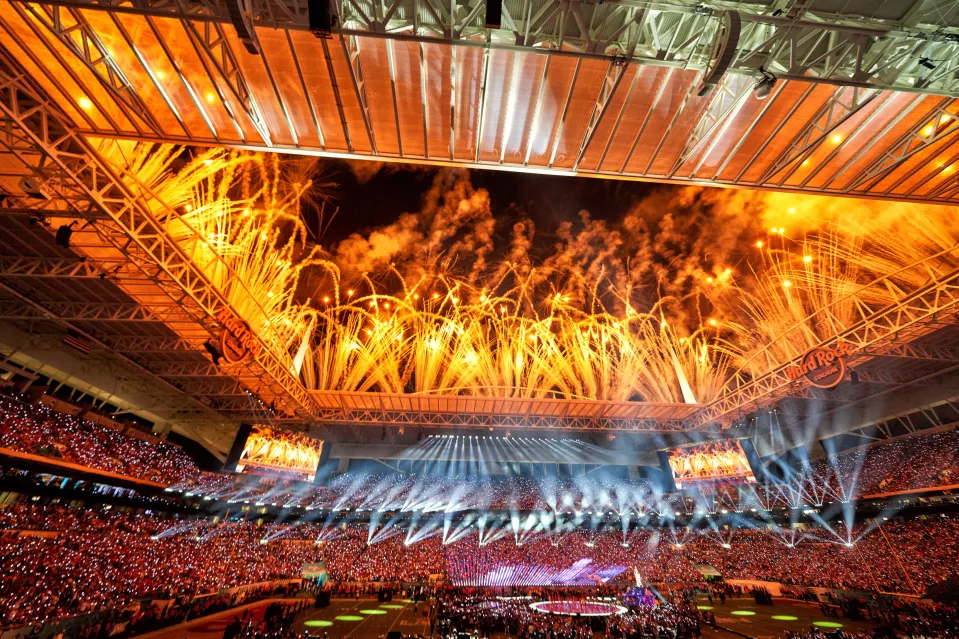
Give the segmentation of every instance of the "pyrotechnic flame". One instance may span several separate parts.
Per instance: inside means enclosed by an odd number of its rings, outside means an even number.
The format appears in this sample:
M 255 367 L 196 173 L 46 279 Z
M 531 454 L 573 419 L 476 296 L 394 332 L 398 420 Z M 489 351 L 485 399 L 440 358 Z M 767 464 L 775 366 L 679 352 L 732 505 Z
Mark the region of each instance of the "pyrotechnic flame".
M 472 187 L 465 172 L 440 172 L 422 210 L 366 235 L 355 234 L 326 253 L 311 243 L 298 209 L 313 185 L 299 172 L 287 173 L 275 156 L 207 150 L 173 170 L 185 154 L 175 147 L 104 140 L 101 151 L 198 268 L 275 353 L 291 365 L 304 340 L 313 340 L 297 367 L 306 387 L 317 390 L 366 391 L 709 403 L 729 386 L 770 371 L 959 265 L 955 249 L 959 224 L 949 209 L 901 205 L 764 194 L 687 189 L 668 197 L 657 195 L 615 225 L 581 214 L 579 222 L 560 223 L 553 253 L 537 261 L 531 256 L 534 228 L 530 219 L 514 223 L 508 248 L 498 260 L 494 245 L 496 224 L 486 191 Z M 656 227 L 651 228 L 650 208 L 658 208 Z M 662 214 L 669 203 L 679 212 Z
M 318 247 L 311 246 L 299 214 L 299 201 L 310 188 L 310 183 L 287 184 L 282 178 L 276 156 L 234 153 L 213 149 L 195 156 L 176 171 L 173 166 L 184 157 L 182 149 L 172 146 L 105 140 L 100 143 L 100 153 L 115 165 L 122 180 L 149 206 L 157 220 L 230 305 L 276 353 L 291 359 L 314 314 L 309 305 L 294 300 L 301 275 L 309 269 L 322 268 Z

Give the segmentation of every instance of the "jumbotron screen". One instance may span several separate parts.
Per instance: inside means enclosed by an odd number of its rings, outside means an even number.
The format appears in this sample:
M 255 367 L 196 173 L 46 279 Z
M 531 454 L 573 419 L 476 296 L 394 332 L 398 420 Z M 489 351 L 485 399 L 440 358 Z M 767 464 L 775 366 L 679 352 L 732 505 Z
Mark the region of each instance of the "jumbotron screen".
M 237 465 L 237 471 L 271 475 L 278 475 L 300 479 L 313 480 L 318 466 L 324 442 L 303 434 L 276 429 L 266 425 L 254 425 L 248 438 Z
M 670 450 L 668 462 L 677 486 L 681 488 L 686 485 L 703 482 L 735 480 L 752 482 L 756 480 L 741 444 L 735 440 L 721 440 L 708 443 Z

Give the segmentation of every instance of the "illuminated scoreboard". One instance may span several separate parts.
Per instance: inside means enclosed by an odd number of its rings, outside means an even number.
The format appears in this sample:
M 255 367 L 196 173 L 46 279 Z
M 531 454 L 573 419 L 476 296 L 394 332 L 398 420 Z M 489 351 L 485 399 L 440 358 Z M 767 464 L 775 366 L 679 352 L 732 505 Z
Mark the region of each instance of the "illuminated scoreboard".
M 668 464 L 677 487 L 681 488 L 694 483 L 725 481 L 740 481 L 755 482 L 756 480 L 749 462 L 742 446 L 738 440 L 721 440 L 670 450 L 668 457 Z
M 253 425 L 244 445 L 236 466 L 236 471 L 270 475 L 276 475 L 305 480 L 313 480 L 320 462 L 324 445 L 324 441 L 299 433 L 276 429 L 267 425 Z

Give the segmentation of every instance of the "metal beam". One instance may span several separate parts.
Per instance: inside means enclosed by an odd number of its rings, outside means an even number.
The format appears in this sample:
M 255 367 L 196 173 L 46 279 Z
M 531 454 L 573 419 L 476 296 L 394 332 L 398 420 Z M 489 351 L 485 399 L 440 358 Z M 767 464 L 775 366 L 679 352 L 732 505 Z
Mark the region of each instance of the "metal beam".
M 96 33 L 95 29 L 87 23 L 81 12 L 75 9 L 56 5 L 22 4 L 14 2 L 12 6 L 26 23 L 32 25 L 31 16 L 40 24 L 47 28 L 48 32 L 77 57 L 98 79 L 103 87 L 125 111 L 128 119 L 138 131 L 149 130 L 156 134 L 162 134 L 162 128 L 150 108 L 142 99 Z
M 44 219 L 48 217 L 63 217 L 76 218 L 80 216 L 76 211 L 63 209 L 64 203 L 54 200 L 48 200 L 40 201 L 29 198 L 8 197 L 7 203 L 16 203 L 18 206 L 0 206 L 0 218 L 7 217 L 23 217 Z M 109 219 L 107 215 L 96 216 L 91 213 L 90 219 Z
M 708 104 L 669 173 L 671 178 L 690 159 L 702 150 L 700 161 L 689 173 L 694 176 L 710 154 L 715 144 L 709 145 L 710 141 L 716 142 L 722 139 L 724 133 L 735 118 L 747 98 L 751 95 L 754 84 L 753 79 L 748 77 L 727 75 L 710 94 Z
M 552 169 L 563 134 L 569 109 L 582 65 L 582 61 L 578 60 L 573 74 L 568 92 L 566 96 L 562 114 L 554 138 L 549 160 L 548 167 Z
M 131 272 L 126 262 L 95 262 L 81 258 L 44 258 L 9 256 L 0 256 L 0 276 L 24 278 L 51 278 L 56 279 L 67 278 L 113 280 L 122 274 L 124 280 L 129 281 L 137 277 L 139 273 Z
M 911 360 L 959 363 L 959 349 L 947 346 L 918 345 L 906 343 L 899 343 L 893 342 L 878 350 L 865 349 L 864 354 L 879 357 L 910 359 Z
M 374 156 L 367 154 L 311 150 L 276 143 L 272 148 L 225 142 L 215 146 L 249 151 L 269 151 L 321 157 L 342 158 L 348 160 L 369 160 L 381 157 L 392 162 L 407 164 L 446 166 L 453 161 L 457 167 L 524 172 L 532 170 L 536 172 L 564 176 L 573 175 L 631 181 L 689 185 L 708 187 L 724 186 L 755 189 L 765 189 L 788 193 L 805 194 L 811 193 L 887 201 L 892 200 L 915 203 L 938 204 L 951 204 L 959 202 L 959 181 L 950 181 L 945 188 L 929 193 L 918 194 L 909 192 L 883 193 L 866 190 L 851 192 L 844 188 L 824 187 L 812 188 L 787 184 L 780 186 L 767 186 L 755 180 L 741 177 L 720 178 L 709 176 L 698 177 L 677 175 L 672 177 L 662 174 L 645 174 L 642 167 L 637 171 L 620 172 L 619 167 L 608 169 L 581 169 L 576 172 L 556 166 L 525 166 L 522 161 L 500 163 L 498 159 L 475 162 L 471 158 L 450 160 L 420 157 Z M 158 143 L 176 143 L 206 146 L 213 145 L 208 141 L 203 142 L 188 138 L 150 138 L 110 134 L 115 138 Z M 554 135 L 552 148 L 558 150 L 560 135 Z M 755 154 L 752 165 L 763 157 L 761 150 Z M 829 182 L 844 175 L 838 168 Z M 635 149 L 642 135 L 634 137 L 631 149 Z M 751 162 L 744 164 L 744 173 L 749 170 Z M 626 167 L 632 156 L 627 154 Z M 81 134 L 94 134 L 81 130 Z
M 139 362 L 123 355 L 116 354 L 112 358 L 100 359 L 96 363 L 98 371 L 108 374 L 112 378 L 123 384 L 125 390 L 139 393 L 150 392 L 153 398 L 158 401 L 163 399 L 156 394 L 156 388 L 147 387 L 146 378 L 155 379 L 161 384 L 169 388 L 174 394 L 166 397 L 175 403 L 164 407 L 172 409 L 180 407 L 184 401 L 195 402 L 176 385 L 156 376 Z M 42 305 L 21 294 L 7 285 L 0 283 L 0 289 L 13 296 L 16 303 L 31 307 L 40 315 L 39 319 L 56 321 L 102 350 L 107 349 L 106 345 L 98 340 L 97 337 L 83 330 L 63 317 L 59 316 L 46 305 Z M 36 348 L 46 348 L 50 346 L 48 337 L 36 344 Z M 131 368 L 118 368 L 118 366 L 131 366 L 133 371 L 142 375 L 131 375 Z M 40 340 L 41 336 L 29 336 L 31 340 Z
M 213 364 L 209 361 L 178 362 L 156 361 L 151 364 L 149 368 L 156 375 L 163 378 L 192 377 L 203 377 L 226 376 L 225 372 Z
M 522 19 L 505 19 L 501 29 L 486 29 L 474 3 L 457 0 L 437 4 L 415 0 L 394 1 L 382 18 L 378 18 L 379 6 L 371 0 L 336 0 L 340 36 L 359 36 L 518 50 L 537 50 L 547 54 L 599 58 L 618 57 L 630 50 L 630 41 L 636 39 L 631 61 L 702 71 L 708 67 L 710 51 L 701 41 L 705 34 L 712 33 L 729 3 L 713 0 L 693 4 L 677 0 L 661 0 L 652 4 L 622 0 L 599 3 L 559 0 L 529 2 Z M 929 26 L 909 27 L 862 15 L 829 13 L 810 10 L 782 15 L 751 12 L 749 6 L 737 4 L 743 27 L 730 72 L 752 75 L 760 65 L 781 78 L 848 86 L 959 96 L 959 41 L 954 37 L 958 31 L 942 13 L 928 12 Z M 201 23 L 231 24 L 227 0 L 205 0 L 188 3 L 152 0 L 49 0 L 45 4 L 73 7 L 100 8 L 139 15 L 170 17 Z M 309 30 L 308 4 L 302 0 L 249 0 L 250 21 L 259 28 Z M 639 9 L 653 9 L 641 25 L 632 24 Z
M 320 43 L 324 53 L 324 57 L 332 91 L 334 96 L 335 101 L 348 152 L 353 153 L 354 149 L 349 131 L 348 123 L 346 118 L 341 95 L 327 41 L 324 37 Z
M 864 90 L 857 87 L 849 88 L 839 87 L 832 93 L 823 105 L 761 175 L 758 181 L 762 183 L 770 183 L 775 176 L 788 167 L 792 166 L 794 170 L 840 126 L 878 97 L 881 92 L 874 90 Z M 778 181 L 781 185 L 793 172 L 790 171 Z
M 213 287 L 180 242 L 173 239 L 156 217 L 151 207 L 160 206 L 171 219 L 180 217 L 131 175 L 118 176 L 116 167 L 102 159 L 94 148 L 75 131 L 69 118 L 47 98 L 27 72 L 4 50 L 0 50 L 0 149 L 12 154 L 42 183 L 46 184 L 69 206 L 81 213 L 92 211 L 109 216 L 109 222 L 98 218 L 93 225 L 99 237 L 133 263 L 213 336 L 222 330 L 215 319 L 222 310 L 234 317 L 240 317 L 221 291 Z M 257 335 L 261 347 L 255 360 L 245 366 L 246 372 L 258 378 L 263 386 L 288 405 L 284 409 L 310 416 L 316 411 L 313 401 L 299 380 L 291 374 L 291 358 L 286 354 L 278 355 Z
M 842 341 L 851 348 L 852 353 L 846 359 L 846 365 L 852 368 L 882 353 L 901 353 L 902 345 L 929 334 L 941 326 L 941 316 L 959 303 L 959 269 L 940 276 L 929 270 L 930 283 L 885 307 L 877 309 L 866 298 L 874 287 L 884 287 L 885 280 L 881 279 L 862 289 L 854 297 L 854 304 L 863 316 L 859 322 L 822 342 L 819 346 L 829 346 Z M 805 378 L 790 381 L 786 370 L 797 362 L 790 361 L 782 364 L 765 374 L 732 388 L 690 420 L 691 427 L 716 422 L 726 425 L 761 406 L 769 406 L 782 397 L 800 395 L 810 385 Z M 915 268 L 922 269 L 929 265 L 921 263 Z
M 326 424 L 334 424 L 381 427 L 386 426 L 400 426 L 459 429 L 467 428 L 568 431 L 606 431 L 650 433 L 681 432 L 687 430 L 683 423 L 655 420 L 630 420 L 603 418 L 554 417 L 498 414 L 492 413 L 447 413 L 409 410 L 363 409 L 342 408 L 322 410 L 317 419 Z
M 578 169 L 593 138 L 603 119 L 622 80 L 629 68 L 628 61 L 624 58 L 611 60 L 607 68 L 602 84 L 598 93 L 572 167 L 574 171 Z
M 203 396 L 203 404 L 234 422 L 267 422 L 273 424 L 280 423 L 282 418 L 266 404 L 249 394 L 222 395 Z M 313 423 L 301 420 L 287 420 L 289 425 Z M 183 415 L 184 422 L 190 415 Z M 181 417 L 178 413 L 175 417 L 180 421 Z
M 950 177 L 945 180 L 938 186 L 930 191 L 926 196 L 948 200 L 954 200 L 959 193 L 959 178 L 955 177 Z M 944 166 L 948 167 L 952 166 L 954 162 L 959 161 L 959 157 L 957 157 Z
M 812 410 L 802 411 L 797 410 L 795 414 L 804 413 L 806 419 L 827 409 L 831 410 L 835 408 L 859 402 L 878 393 L 886 393 L 925 383 L 930 379 L 949 373 L 959 366 L 959 360 L 952 365 L 942 365 L 932 371 L 919 375 L 911 371 L 882 370 L 881 368 L 860 368 L 855 371 L 857 379 L 857 385 L 847 383 L 832 389 L 822 389 L 806 386 L 797 387 L 781 398 L 810 400 Z
M 377 154 L 377 149 L 364 77 L 360 57 L 360 47 L 359 42 L 355 36 L 341 33 L 339 38 L 345 55 L 347 59 L 352 84 L 356 98 L 359 104 L 365 128 L 367 132 L 373 155 Z
M 192 20 L 181 21 L 203 65 L 211 77 L 212 85 L 219 95 L 219 99 L 227 110 L 241 138 L 246 139 L 242 129 L 237 122 L 229 101 L 225 99 L 220 89 L 220 84 L 213 76 L 212 70 L 223 80 L 234 98 L 239 104 L 267 147 L 272 146 L 272 139 L 268 128 L 257 103 L 247 84 L 223 30 L 223 25 L 215 22 L 198 23 Z
M 249 393 L 242 384 L 231 378 L 214 378 L 210 379 L 197 379 L 191 380 L 188 384 L 191 396 L 195 397 L 218 396 L 240 396 L 249 397 Z
M 47 315 L 40 306 L 64 321 L 71 322 L 83 321 L 96 322 L 146 322 L 170 324 L 185 323 L 193 323 L 193 318 L 178 305 L 153 305 L 149 307 L 136 303 L 66 302 L 31 300 L 30 304 L 19 300 L 10 300 L 0 299 L 0 319 L 15 320 L 31 320 L 42 319 Z
M 255 398 L 245 395 L 233 395 L 229 396 L 210 396 L 207 401 L 210 408 L 221 414 L 230 415 L 232 420 L 236 420 L 236 413 L 251 416 L 252 420 L 259 421 L 266 421 L 271 423 L 275 421 L 275 414 L 265 404 L 261 405 Z
M 480 87 L 478 119 L 474 144 L 474 162 L 479 162 L 480 150 L 482 143 L 482 138 L 486 112 L 487 96 L 487 86 L 491 53 L 488 48 L 483 51 L 483 59 L 482 70 L 480 80 Z
M 204 340 L 178 337 L 152 337 L 139 336 L 135 337 L 105 337 L 101 339 L 110 351 L 134 355 L 139 354 L 184 351 L 198 351 L 203 348 Z
M 954 137 L 959 128 L 959 116 L 948 109 L 953 105 L 953 100 L 942 100 L 936 108 L 927 116 L 914 125 L 899 140 L 884 151 L 876 160 L 857 175 L 847 186 L 847 190 L 852 191 L 866 190 L 876 187 L 897 168 L 917 154 L 930 148 L 940 142 Z

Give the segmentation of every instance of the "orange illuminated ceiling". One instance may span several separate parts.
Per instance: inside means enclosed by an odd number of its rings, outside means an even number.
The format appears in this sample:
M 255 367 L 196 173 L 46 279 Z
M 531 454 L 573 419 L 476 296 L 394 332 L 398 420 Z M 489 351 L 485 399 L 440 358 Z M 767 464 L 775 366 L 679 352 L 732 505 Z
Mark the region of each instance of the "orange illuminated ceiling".
M 96 5 L 67 9 L 39 4 L 3 3 L 0 7 L 3 43 L 84 132 L 141 139 L 396 160 L 695 183 L 754 186 L 944 202 L 959 200 L 958 106 L 952 97 L 779 79 L 767 101 L 754 98 L 752 76 L 727 74 L 720 88 L 704 98 L 696 94 L 702 72 L 668 65 L 614 63 L 605 58 L 550 54 L 541 49 L 489 48 L 395 38 L 346 35 L 319 40 L 306 30 L 257 27 L 260 55 L 249 54 L 231 24 L 105 10 Z M 111 78 L 117 90 L 103 82 L 105 63 L 85 64 L 76 54 L 91 42 L 79 34 L 90 32 L 121 73 Z M 826 117 L 839 104 L 853 107 L 839 117 Z

